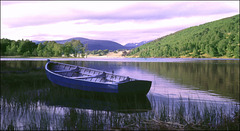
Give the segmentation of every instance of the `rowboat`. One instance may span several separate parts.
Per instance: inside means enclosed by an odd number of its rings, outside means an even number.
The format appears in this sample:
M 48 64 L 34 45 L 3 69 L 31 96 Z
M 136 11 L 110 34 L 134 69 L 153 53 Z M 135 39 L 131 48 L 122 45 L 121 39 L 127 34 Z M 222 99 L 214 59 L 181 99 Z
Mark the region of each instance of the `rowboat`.
M 99 70 L 73 65 L 63 63 L 55 62 L 48 60 L 45 66 L 46 74 L 49 80 L 54 84 L 65 87 L 77 89 L 90 92 L 108 93 L 128 95 L 146 95 L 149 91 L 151 87 L 151 81 L 134 79 L 127 76 L 123 76 L 114 74 L 114 72 L 107 72 Z

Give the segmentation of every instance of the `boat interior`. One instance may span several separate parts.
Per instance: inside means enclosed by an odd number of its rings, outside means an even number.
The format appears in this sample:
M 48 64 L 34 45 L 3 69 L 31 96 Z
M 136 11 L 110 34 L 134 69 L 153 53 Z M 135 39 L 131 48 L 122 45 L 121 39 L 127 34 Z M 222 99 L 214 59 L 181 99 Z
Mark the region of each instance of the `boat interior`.
M 49 68 L 52 72 L 68 77 L 75 79 L 82 79 L 87 81 L 96 82 L 113 82 L 117 83 L 122 82 L 133 81 L 133 79 L 128 77 L 124 76 L 115 75 L 114 73 L 108 73 L 101 71 L 78 66 L 65 64 L 55 63 L 51 63 L 50 65 L 49 63 Z

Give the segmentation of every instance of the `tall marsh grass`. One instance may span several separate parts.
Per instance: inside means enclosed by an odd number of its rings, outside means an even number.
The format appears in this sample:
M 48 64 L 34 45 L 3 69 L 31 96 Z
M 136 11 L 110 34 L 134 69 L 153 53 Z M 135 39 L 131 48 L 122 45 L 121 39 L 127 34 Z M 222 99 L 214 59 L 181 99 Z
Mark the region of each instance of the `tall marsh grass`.
M 17 101 L 9 101 L 1 97 L 1 130 L 5 130 L 14 128 L 16 130 L 77 130 L 83 129 L 84 130 L 95 130 L 99 129 L 103 130 L 118 129 L 128 129 L 132 130 L 139 129 L 149 130 L 156 129 L 163 130 L 170 129 L 168 130 L 177 129 L 197 129 L 216 130 L 225 129 L 229 130 L 234 129 L 234 130 L 239 129 L 239 104 L 228 105 L 222 104 L 220 107 L 219 104 L 201 102 L 195 102 L 190 99 L 186 102 L 180 99 L 178 100 L 169 100 L 169 103 L 160 101 L 156 101 L 152 98 L 149 100 L 153 102 L 152 106 L 157 106 L 158 108 L 152 107 L 152 110 L 141 112 L 131 112 L 129 113 L 107 110 L 83 109 L 74 107 L 48 106 L 45 102 L 37 101 L 39 102 L 29 102 L 21 104 Z

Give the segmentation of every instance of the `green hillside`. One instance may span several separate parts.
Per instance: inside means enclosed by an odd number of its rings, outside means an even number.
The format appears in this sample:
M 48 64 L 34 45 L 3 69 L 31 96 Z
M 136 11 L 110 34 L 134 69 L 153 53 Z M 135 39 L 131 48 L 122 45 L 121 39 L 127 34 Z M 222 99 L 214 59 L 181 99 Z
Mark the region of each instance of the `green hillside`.
M 239 58 L 239 48 L 240 44 L 239 39 L 239 14 L 232 17 L 222 19 L 197 26 L 191 27 L 177 32 L 155 40 L 144 45 L 136 48 L 131 51 L 130 56 L 141 57 L 197 57 L 201 58 L 208 57 L 218 57 Z

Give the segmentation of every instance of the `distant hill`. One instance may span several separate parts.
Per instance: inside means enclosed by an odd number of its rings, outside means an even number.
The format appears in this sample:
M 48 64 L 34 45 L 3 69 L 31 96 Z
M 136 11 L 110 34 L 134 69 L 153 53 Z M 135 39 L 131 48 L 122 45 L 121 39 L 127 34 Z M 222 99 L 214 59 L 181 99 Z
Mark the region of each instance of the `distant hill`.
M 224 57 L 233 58 L 231 57 L 239 58 L 239 48 L 240 44 L 239 39 L 239 14 L 234 16 L 211 22 L 197 26 L 191 27 L 174 33 L 157 39 L 134 49 L 133 49 L 129 55 L 137 57 L 202 57 L 200 58 L 209 57 Z
M 87 44 L 88 44 L 88 50 L 106 50 L 104 49 L 112 50 L 125 49 L 127 48 L 118 43 L 112 41 L 106 40 L 95 40 L 79 37 L 74 37 L 76 38 L 72 38 L 64 40 L 56 40 L 54 41 L 60 44 L 63 44 L 70 41 L 74 39 L 76 40 L 80 40 L 82 42 L 80 43 Z M 33 42 L 37 43 L 37 44 L 45 42 L 43 41 L 34 41 L 33 39 Z
M 145 44 L 152 41 L 142 41 L 138 43 L 128 43 L 125 45 L 123 46 L 129 49 L 132 49 L 140 46 Z

